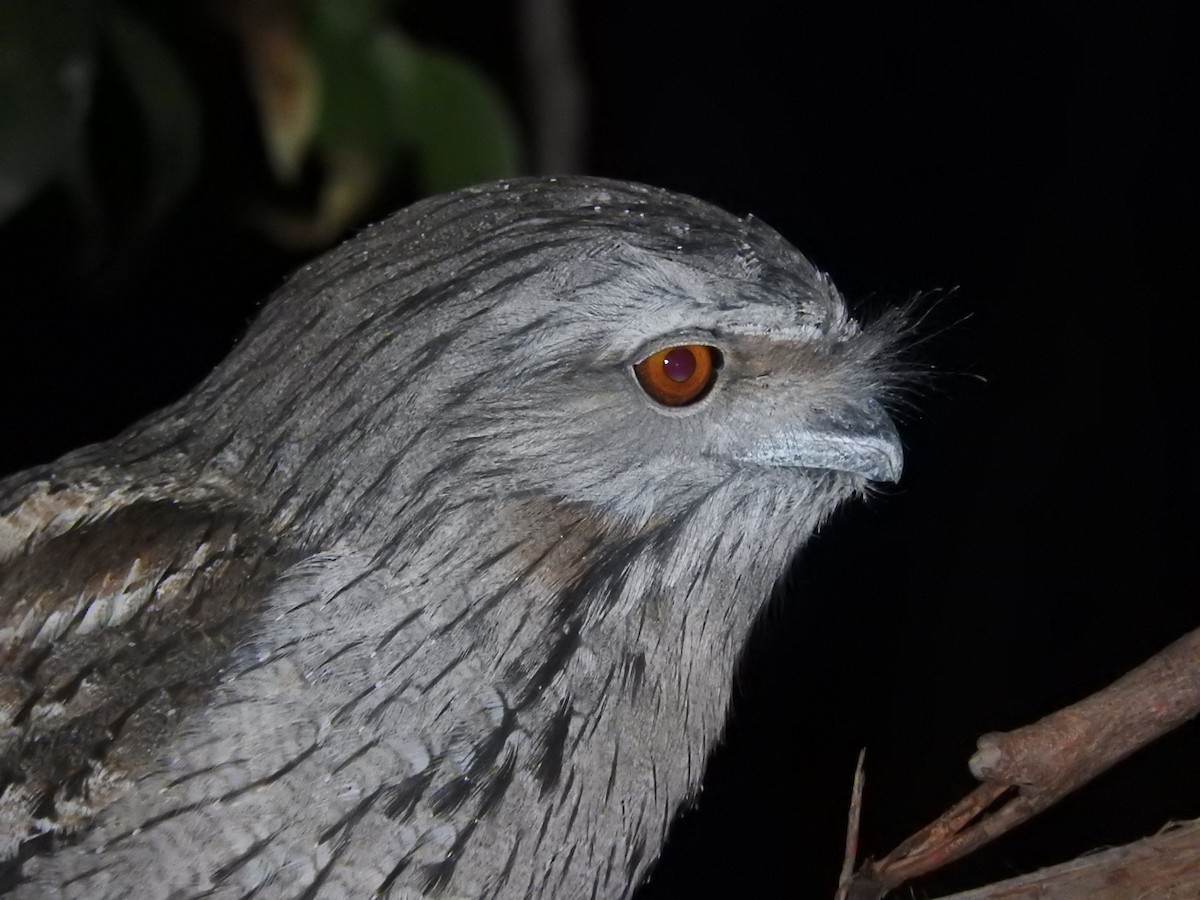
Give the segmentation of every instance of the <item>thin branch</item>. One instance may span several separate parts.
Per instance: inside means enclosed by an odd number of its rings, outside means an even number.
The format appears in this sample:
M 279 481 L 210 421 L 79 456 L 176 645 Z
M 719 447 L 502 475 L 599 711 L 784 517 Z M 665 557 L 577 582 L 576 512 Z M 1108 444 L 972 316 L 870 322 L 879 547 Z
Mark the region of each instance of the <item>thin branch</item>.
M 1129 900 L 1134 897 L 1161 900 L 1193 900 L 1200 895 L 1200 820 L 1172 826 L 1153 836 L 1127 845 L 1097 852 L 1037 872 L 944 897 L 940 900 L 1043 900 L 1052 896 L 1056 900 Z
M 865 748 L 862 748 L 858 756 L 853 783 L 842 869 L 839 878 L 839 886 L 834 900 L 847 900 L 858 852 L 861 821 L 862 800 L 865 781 Z

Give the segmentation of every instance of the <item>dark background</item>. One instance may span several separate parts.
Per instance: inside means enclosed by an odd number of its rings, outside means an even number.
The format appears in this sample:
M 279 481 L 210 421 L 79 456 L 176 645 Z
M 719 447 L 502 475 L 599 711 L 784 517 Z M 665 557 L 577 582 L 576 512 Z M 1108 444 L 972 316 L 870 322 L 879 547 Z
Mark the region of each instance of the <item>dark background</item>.
M 830 897 L 837 876 L 852 769 L 859 747 L 869 749 L 863 852 L 881 855 L 973 786 L 964 764 L 979 733 L 1022 725 L 1096 690 L 1200 622 L 1197 586 L 1197 253 L 1195 5 L 1149 1 L 1124 10 L 1079 2 L 1027 8 L 991 1 L 944 9 L 752 2 L 719 5 L 580 2 L 575 23 L 590 99 L 589 171 L 687 191 L 773 224 L 867 308 L 904 301 L 916 292 L 956 289 L 930 315 L 919 354 L 933 371 L 912 412 L 901 412 L 907 467 L 900 487 L 843 513 L 804 551 L 785 601 L 771 605 L 738 679 L 732 722 L 695 809 L 682 816 L 642 897 Z M 89 269 L 53 194 L 0 230 L 0 473 L 48 460 L 79 443 L 105 438 L 188 389 L 226 353 L 261 301 L 303 257 L 273 250 L 200 185 L 183 212 L 133 251 Z M 995 846 L 914 888 L 920 897 L 994 880 L 1154 832 L 1170 819 L 1200 816 L 1200 728 L 1193 722 Z M 511 3 L 400 4 L 401 20 L 417 37 L 471 56 L 525 109 Z M 248 99 L 215 112 L 233 148 L 254 140 Z M 219 34 L 198 34 L 188 52 L 235 56 Z

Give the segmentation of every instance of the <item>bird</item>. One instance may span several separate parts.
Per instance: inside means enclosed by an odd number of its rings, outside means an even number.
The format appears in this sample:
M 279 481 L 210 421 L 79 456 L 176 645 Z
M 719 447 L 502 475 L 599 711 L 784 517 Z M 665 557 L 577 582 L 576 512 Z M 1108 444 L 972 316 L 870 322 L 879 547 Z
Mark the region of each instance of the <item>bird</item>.
M 709 750 L 721 739 L 735 672 L 747 636 L 793 556 L 841 503 L 899 479 L 904 455 L 890 409 L 904 324 L 900 313 L 859 322 L 829 279 L 766 223 L 675 192 L 609 179 L 578 176 L 497 181 L 414 203 L 299 270 L 265 305 L 226 359 L 188 395 L 116 436 L 0 481 L 0 852 L 10 897 L 627 898 L 659 857 L 675 812 L 696 798 Z

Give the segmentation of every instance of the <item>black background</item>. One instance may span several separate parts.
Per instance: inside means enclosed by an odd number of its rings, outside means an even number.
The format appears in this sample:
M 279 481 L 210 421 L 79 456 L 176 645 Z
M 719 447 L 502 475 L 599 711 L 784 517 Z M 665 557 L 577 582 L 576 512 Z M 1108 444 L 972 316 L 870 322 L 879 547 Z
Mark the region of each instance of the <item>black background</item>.
M 839 515 L 804 551 L 784 601 L 771 605 L 737 680 L 733 717 L 696 807 L 676 823 L 668 849 L 640 897 L 830 897 L 837 876 L 851 773 L 859 747 L 869 750 L 863 852 L 880 855 L 972 787 L 965 763 L 979 734 L 1025 724 L 1102 686 L 1197 624 L 1197 364 L 1196 15 L 1191 4 L 1146 2 L 1123 10 L 1079 2 L 1027 8 L 992 1 L 949 8 L 748 2 L 710 6 L 672 2 L 578 3 L 576 24 L 591 106 L 589 171 L 676 188 L 767 220 L 831 275 L 846 295 L 870 308 L 903 301 L 918 291 L 955 289 L 931 314 L 919 354 L 935 372 L 901 422 L 908 456 L 901 486 Z M 0 471 L 13 471 L 114 432 L 186 390 L 222 357 L 261 301 L 302 258 L 273 251 L 201 188 L 184 214 L 115 262 L 85 272 L 61 205 L 52 195 L 1 230 Z M 1200 729 L 1193 722 L 977 857 L 915 887 L 917 896 L 934 896 L 1147 835 L 1171 819 L 1200 816 Z M 419 38 L 472 55 L 523 106 L 511 4 L 401 4 L 401 19 Z M 254 140 L 248 103 L 219 111 L 231 148 Z M 190 38 L 191 53 L 234 54 L 216 33 Z M 229 162 L 213 150 L 210 174 Z

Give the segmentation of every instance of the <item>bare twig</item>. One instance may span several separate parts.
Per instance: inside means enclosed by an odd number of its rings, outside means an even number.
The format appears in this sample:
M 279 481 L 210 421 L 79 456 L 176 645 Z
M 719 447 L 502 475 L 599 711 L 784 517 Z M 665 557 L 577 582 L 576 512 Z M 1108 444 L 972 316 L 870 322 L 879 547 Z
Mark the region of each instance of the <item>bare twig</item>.
M 858 756 L 852 787 L 852 794 L 847 827 L 843 864 L 839 878 L 839 886 L 834 900 L 847 900 L 848 893 L 858 852 L 863 790 L 865 781 L 865 748 L 862 748 Z

